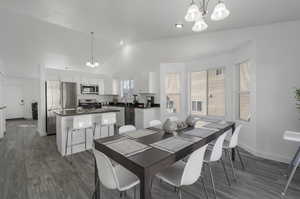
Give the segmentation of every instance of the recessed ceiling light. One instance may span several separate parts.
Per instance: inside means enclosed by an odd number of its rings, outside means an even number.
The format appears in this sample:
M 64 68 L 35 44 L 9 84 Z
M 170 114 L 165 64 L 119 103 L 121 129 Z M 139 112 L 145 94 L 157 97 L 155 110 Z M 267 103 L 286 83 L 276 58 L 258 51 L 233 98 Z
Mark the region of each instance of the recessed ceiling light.
M 122 40 L 120 42 L 121 47 L 122 46 L 123 46 L 125 42 Z
M 181 23 L 176 23 L 175 26 L 177 29 L 181 29 L 185 26 Z

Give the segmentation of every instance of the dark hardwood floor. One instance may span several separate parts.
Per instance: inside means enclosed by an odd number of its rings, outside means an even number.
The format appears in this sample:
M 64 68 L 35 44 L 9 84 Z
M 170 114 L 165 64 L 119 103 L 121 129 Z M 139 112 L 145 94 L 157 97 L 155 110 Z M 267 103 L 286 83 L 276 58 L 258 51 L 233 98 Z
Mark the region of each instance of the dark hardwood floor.
M 45 137 L 38 136 L 34 121 L 23 121 L 8 121 L 6 137 L 0 140 L 0 199 L 86 199 L 90 198 L 94 189 L 94 162 L 92 156 L 89 152 L 85 152 L 74 155 L 68 159 L 61 157 L 56 148 L 56 143 L 55 136 Z M 235 162 L 235 167 L 239 169 L 237 172 L 238 176 L 238 182 L 232 182 L 231 188 L 226 184 L 225 177 L 222 171 L 221 165 L 216 164 L 213 169 L 216 182 L 217 194 L 218 198 L 223 199 L 266 199 L 281 198 L 280 194 L 286 180 L 283 174 L 288 165 L 255 157 L 243 151 L 243 156 L 246 162 L 247 167 L 245 171 L 240 170 L 239 162 Z M 154 199 L 170 199 L 177 198 L 174 189 L 166 184 L 155 181 L 153 187 L 152 194 Z M 198 197 L 205 198 L 201 184 L 197 182 L 196 184 L 184 188 L 183 193 L 183 198 L 189 199 L 193 199 Z M 300 199 L 300 168 L 297 172 L 285 198 L 292 199 Z M 106 190 L 102 189 L 102 198 L 107 199 L 119 199 L 119 192 Z M 211 198 L 213 197 L 209 179 L 204 169 L 204 175 L 207 187 Z M 125 197 L 133 199 L 131 190 Z M 227 168 L 230 173 L 230 168 L 228 164 Z

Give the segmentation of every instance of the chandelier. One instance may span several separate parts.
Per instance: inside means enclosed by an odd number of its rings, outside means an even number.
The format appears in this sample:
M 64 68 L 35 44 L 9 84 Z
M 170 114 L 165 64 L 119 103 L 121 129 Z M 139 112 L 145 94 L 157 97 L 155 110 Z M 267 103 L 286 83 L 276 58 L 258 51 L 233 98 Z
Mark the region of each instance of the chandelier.
M 99 64 L 96 60 L 95 62 L 94 55 L 94 32 L 91 32 L 91 52 L 89 61 L 86 62 L 86 66 L 93 68 L 94 68 L 99 66 Z
M 186 14 L 185 19 L 188 22 L 194 22 L 194 26 L 192 27 L 192 31 L 196 32 L 200 32 L 205 30 L 209 27 L 208 26 L 205 20 L 206 17 L 208 12 L 208 4 L 210 0 L 202 0 L 202 2 L 199 2 L 199 6 L 196 4 L 194 0 L 192 0 L 192 1 L 188 9 Z M 218 0 L 218 2 L 215 6 L 213 11 L 210 17 L 212 21 L 218 21 L 222 20 L 226 18 L 230 15 L 230 11 L 226 8 L 224 1 L 225 0 Z

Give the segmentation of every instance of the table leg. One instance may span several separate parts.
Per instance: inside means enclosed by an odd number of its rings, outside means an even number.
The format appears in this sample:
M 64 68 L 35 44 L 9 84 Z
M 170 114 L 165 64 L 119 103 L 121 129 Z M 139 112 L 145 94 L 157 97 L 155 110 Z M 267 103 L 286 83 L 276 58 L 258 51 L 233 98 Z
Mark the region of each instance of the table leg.
M 95 175 L 95 189 L 94 198 L 92 199 L 100 199 L 100 187 L 98 172 L 96 161 L 96 158 L 95 160 L 95 173 L 94 171 Z
M 145 173 L 145 175 L 141 178 L 140 179 L 140 199 L 151 199 L 151 176 L 149 174 Z
M 231 154 L 232 152 L 231 156 L 232 154 L 232 161 L 235 161 L 235 157 L 236 153 L 235 155 L 235 150 L 233 147 Z M 236 129 L 235 124 L 233 124 L 232 129 L 232 135 L 235 131 L 235 127 Z

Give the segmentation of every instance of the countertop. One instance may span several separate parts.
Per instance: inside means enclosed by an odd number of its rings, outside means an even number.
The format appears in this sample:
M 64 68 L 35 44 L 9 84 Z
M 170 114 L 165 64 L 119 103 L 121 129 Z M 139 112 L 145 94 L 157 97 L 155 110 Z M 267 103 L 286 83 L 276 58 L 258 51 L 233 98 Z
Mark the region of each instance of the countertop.
M 159 104 L 155 104 L 155 106 L 151 107 L 140 107 L 130 103 L 127 104 L 123 103 L 117 103 L 115 104 L 104 105 L 102 106 L 113 107 L 127 107 L 139 109 L 147 109 L 160 108 L 160 105 Z
M 72 116 L 81 115 L 92 114 L 105 113 L 114 112 L 118 112 L 120 111 L 112 108 L 102 108 L 100 109 L 91 109 L 75 110 L 68 110 L 54 111 L 54 113 L 60 116 Z
M 5 106 L 0 106 L 0 110 L 5 109 L 7 107 Z

